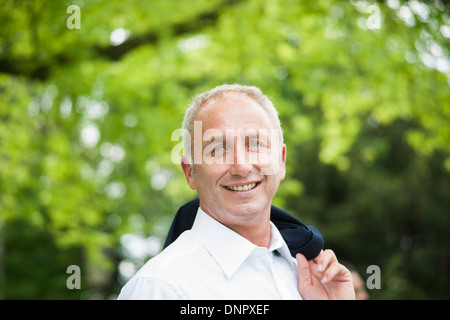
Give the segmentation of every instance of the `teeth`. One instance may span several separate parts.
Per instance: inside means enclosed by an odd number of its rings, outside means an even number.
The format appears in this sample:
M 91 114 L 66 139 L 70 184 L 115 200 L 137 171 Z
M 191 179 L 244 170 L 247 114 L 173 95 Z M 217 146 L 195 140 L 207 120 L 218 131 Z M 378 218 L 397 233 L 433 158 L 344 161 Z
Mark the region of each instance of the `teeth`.
M 255 188 L 255 187 L 257 183 L 253 183 L 251 184 L 240 186 L 231 186 L 229 187 L 227 186 L 228 189 L 234 191 L 246 191 Z

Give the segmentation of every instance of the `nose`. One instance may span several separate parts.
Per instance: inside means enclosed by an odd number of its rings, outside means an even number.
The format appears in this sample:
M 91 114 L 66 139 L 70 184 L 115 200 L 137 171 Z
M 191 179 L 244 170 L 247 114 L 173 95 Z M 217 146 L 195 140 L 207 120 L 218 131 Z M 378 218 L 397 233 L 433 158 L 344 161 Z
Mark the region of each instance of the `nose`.
M 233 175 L 237 175 L 243 177 L 245 177 L 253 170 L 253 166 L 250 162 L 248 153 L 245 147 L 246 146 L 239 143 L 236 143 L 234 149 L 234 160 L 232 164 L 231 163 L 230 174 Z

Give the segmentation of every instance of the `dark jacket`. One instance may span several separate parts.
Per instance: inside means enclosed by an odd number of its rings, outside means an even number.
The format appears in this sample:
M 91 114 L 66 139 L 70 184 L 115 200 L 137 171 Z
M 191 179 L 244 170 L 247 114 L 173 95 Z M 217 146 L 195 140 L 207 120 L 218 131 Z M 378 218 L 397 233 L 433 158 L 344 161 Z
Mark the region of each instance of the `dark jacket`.
M 302 222 L 287 212 L 273 205 L 271 207 L 271 220 L 280 232 L 290 250 L 292 256 L 295 257 L 297 253 L 301 253 L 309 260 L 314 259 L 324 247 L 324 240 L 320 232 L 314 226 L 307 226 Z M 197 198 L 187 203 L 181 207 L 176 214 L 163 247 L 165 248 L 178 238 L 181 233 L 192 228 L 199 206 L 199 199 Z

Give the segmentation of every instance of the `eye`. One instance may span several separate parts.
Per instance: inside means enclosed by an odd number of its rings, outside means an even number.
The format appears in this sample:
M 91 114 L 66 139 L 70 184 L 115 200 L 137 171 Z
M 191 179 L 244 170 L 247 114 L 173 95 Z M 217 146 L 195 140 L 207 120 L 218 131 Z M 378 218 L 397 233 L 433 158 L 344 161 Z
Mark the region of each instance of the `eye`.
M 220 155 L 224 153 L 225 149 L 223 145 L 219 145 L 214 147 L 212 152 L 212 156 L 216 156 Z
M 260 145 L 260 143 L 255 141 L 256 142 L 250 142 L 249 144 L 249 148 L 258 148 Z

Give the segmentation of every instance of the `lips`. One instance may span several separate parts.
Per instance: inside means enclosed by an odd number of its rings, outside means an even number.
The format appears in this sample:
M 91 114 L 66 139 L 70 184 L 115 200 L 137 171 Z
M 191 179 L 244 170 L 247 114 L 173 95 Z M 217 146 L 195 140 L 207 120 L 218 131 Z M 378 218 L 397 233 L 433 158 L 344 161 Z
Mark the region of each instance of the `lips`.
M 234 186 L 223 186 L 227 189 L 231 191 L 247 191 L 256 188 L 256 186 L 260 184 L 260 182 L 255 182 L 251 183 L 242 185 Z

